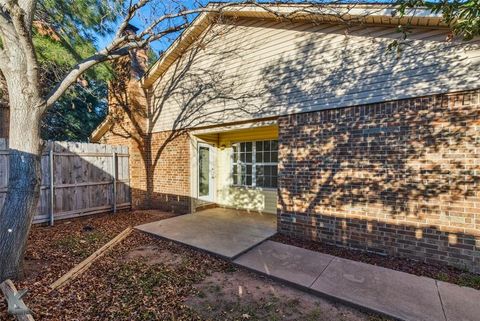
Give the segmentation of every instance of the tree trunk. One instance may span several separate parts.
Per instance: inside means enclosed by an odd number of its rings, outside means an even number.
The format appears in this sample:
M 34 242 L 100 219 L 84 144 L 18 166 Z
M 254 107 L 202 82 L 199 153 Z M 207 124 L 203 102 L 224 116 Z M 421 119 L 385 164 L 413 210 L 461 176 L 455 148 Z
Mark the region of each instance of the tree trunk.
M 8 100 L 8 95 L 6 83 L 3 75 L 0 70 L 0 138 L 8 138 L 9 117 Z
M 0 283 L 9 278 L 17 278 L 22 275 L 23 259 L 29 232 L 33 218 L 36 212 L 39 197 L 41 173 L 40 161 L 42 149 L 39 131 L 40 120 L 45 106 L 35 95 L 29 94 L 28 85 L 18 77 L 7 77 L 10 101 L 9 166 L 9 179 L 8 190 L 4 205 L 0 213 Z

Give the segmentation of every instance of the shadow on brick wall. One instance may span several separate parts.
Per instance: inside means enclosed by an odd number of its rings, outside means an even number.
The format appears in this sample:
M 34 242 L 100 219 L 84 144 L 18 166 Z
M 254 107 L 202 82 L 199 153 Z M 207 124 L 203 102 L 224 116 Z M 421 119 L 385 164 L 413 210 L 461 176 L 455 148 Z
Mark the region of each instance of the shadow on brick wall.
M 446 53 L 445 61 L 452 59 L 452 69 L 431 62 L 428 50 L 416 56 L 410 51 L 406 51 L 403 58 L 389 57 L 397 61 L 385 63 L 385 57 L 372 56 L 369 52 L 375 48 L 364 47 L 364 58 L 360 66 L 350 54 L 347 42 L 342 48 L 338 65 L 330 70 L 321 68 L 329 63 L 329 57 L 319 58 L 320 52 L 330 48 L 318 48 L 313 38 L 311 42 L 299 44 L 300 64 L 283 57 L 264 70 L 266 76 L 280 74 L 277 81 L 270 81 L 268 86 L 273 97 L 277 97 L 276 104 L 311 112 L 279 117 L 279 229 L 287 233 L 347 246 L 430 261 L 446 262 L 478 271 L 480 252 L 480 215 L 480 174 L 480 140 L 478 122 L 480 115 L 480 90 L 361 105 L 346 108 L 311 111 L 312 107 L 326 101 L 355 105 L 356 100 L 368 101 L 386 90 L 395 90 L 416 85 L 411 77 L 400 78 L 392 83 L 396 86 L 389 88 L 390 78 L 374 85 L 365 78 L 378 77 L 380 71 L 394 74 L 405 68 L 401 63 L 409 63 L 408 69 L 429 70 L 430 74 L 420 75 L 420 80 L 425 81 L 443 73 L 463 79 L 460 53 L 447 44 L 439 42 L 432 45 L 441 47 Z M 292 95 L 296 97 L 308 97 L 309 100 L 291 99 Z M 293 85 L 290 80 L 296 78 L 303 79 Z M 342 96 L 336 98 L 334 91 L 342 91 Z M 376 44 L 383 47 L 387 56 L 386 44 Z
M 148 90 L 142 88 L 138 80 L 131 77 L 129 59 L 120 59 L 116 65 L 116 79 L 110 84 L 109 97 L 109 117 L 112 125 L 102 139 L 104 143 L 129 145 L 131 157 L 132 187 L 136 191 L 131 195 L 138 195 L 137 201 L 140 207 L 171 208 L 170 204 L 161 204 L 165 201 L 175 204 L 174 208 L 183 209 L 186 195 L 190 195 L 190 179 L 191 141 L 189 135 L 189 129 L 223 124 L 234 115 L 254 115 L 262 108 L 250 102 L 253 98 L 262 95 L 257 89 L 244 92 L 238 92 L 238 78 L 234 75 L 225 76 L 224 72 L 204 64 L 205 59 L 211 59 L 211 65 L 216 65 L 214 61 L 236 57 L 240 50 L 247 50 L 246 45 L 233 49 L 217 49 L 213 52 L 206 50 L 211 43 L 220 41 L 225 34 L 237 27 L 233 24 L 227 23 L 225 28 L 213 23 L 207 32 L 172 64 L 165 75 Z M 219 107 L 211 109 L 213 105 Z
M 194 205 L 195 199 L 189 196 L 185 195 L 170 194 L 157 192 L 149 193 L 147 194 L 145 190 L 132 189 L 131 193 L 133 202 L 132 203 L 132 209 L 157 209 L 161 211 L 169 212 L 179 214 L 188 214 L 193 212 L 192 203 Z
M 323 215 L 319 213 L 301 214 L 294 215 L 280 211 L 278 219 L 278 229 L 280 233 L 343 247 L 352 248 L 387 255 L 413 259 L 430 264 L 442 265 L 446 264 L 474 272 L 480 273 L 480 235 L 461 232 L 452 232 L 434 225 L 406 223 L 399 222 L 388 223 L 373 219 L 350 218 L 348 214 L 342 216 L 332 215 Z

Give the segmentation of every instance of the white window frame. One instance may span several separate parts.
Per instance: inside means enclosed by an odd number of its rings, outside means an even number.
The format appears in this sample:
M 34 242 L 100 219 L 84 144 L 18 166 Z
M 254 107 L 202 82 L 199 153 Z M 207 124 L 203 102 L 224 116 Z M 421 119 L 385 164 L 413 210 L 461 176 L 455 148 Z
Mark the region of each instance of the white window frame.
M 253 188 L 257 188 L 256 181 L 256 165 L 271 166 L 277 166 L 277 187 L 278 185 L 278 140 L 274 139 L 260 139 L 262 140 L 246 141 L 236 142 L 232 144 L 230 159 L 231 159 L 231 166 L 230 171 L 232 179 L 232 183 L 231 186 L 236 187 Z M 236 163 L 234 160 L 234 146 L 237 146 L 237 152 L 240 148 L 240 143 L 248 143 L 250 142 L 252 143 L 252 163 L 251 161 L 252 169 L 252 185 L 239 184 L 238 182 L 241 178 L 238 172 L 240 165 L 240 158 L 239 156 Z M 277 141 L 277 162 L 266 162 L 256 163 L 256 143 L 265 141 Z M 234 168 L 235 164 L 237 167 L 237 184 L 233 184 L 233 178 Z M 258 187 L 267 190 L 276 190 L 276 187 Z M 249 162 L 245 164 L 250 164 Z M 240 153 L 237 154 L 240 155 Z

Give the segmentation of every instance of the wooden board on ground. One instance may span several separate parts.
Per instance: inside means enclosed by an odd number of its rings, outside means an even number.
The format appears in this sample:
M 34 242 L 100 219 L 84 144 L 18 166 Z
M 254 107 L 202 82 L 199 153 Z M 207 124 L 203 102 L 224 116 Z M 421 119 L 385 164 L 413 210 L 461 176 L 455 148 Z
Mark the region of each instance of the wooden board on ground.
M 68 272 L 63 276 L 53 283 L 50 287 L 53 290 L 59 289 L 80 275 L 88 269 L 93 263 L 96 260 L 102 256 L 110 249 L 124 239 L 133 231 L 133 227 L 129 227 L 126 229 L 106 244 Z

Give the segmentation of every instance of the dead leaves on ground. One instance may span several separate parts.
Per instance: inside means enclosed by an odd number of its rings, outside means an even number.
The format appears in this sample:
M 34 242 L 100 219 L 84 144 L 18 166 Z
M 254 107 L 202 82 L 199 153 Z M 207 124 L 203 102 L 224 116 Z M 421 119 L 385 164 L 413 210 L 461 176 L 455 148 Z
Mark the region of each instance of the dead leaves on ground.
M 30 236 L 27 252 L 27 273 L 25 279 L 17 283 L 19 288 L 29 288 L 29 293 L 25 299 L 29 306 L 35 313 L 36 320 L 170 320 L 194 320 L 198 318 L 182 302 L 194 289 L 192 285 L 214 270 L 226 269 L 227 263 L 169 242 L 158 240 L 138 232 L 134 233 L 103 258 L 97 262 L 83 275 L 61 290 L 50 292 L 48 285 L 99 248 L 128 226 L 133 226 L 169 217 L 170 214 L 152 211 L 142 211 L 133 213 L 122 213 L 62 222 L 53 227 L 34 227 Z M 130 261 L 124 256 L 133 249 L 152 245 L 163 250 L 167 250 L 181 258 L 181 263 L 176 265 L 160 264 L 149 264 L 142 257 Z M 5 314 L 6 308 L 3 301 L 0 305 L 0 320 L 12 320 Z

